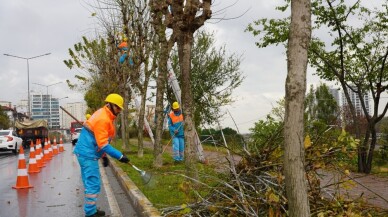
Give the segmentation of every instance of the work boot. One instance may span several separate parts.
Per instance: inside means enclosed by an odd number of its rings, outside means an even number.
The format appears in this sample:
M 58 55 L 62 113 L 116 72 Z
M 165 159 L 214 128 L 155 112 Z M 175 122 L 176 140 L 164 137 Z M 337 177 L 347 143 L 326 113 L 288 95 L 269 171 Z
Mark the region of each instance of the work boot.
M 101 210 L 98 210 L 97 208 L 97 212 L 94 214 L 90 216 L 85 216 L 88 217 L 100 217 L 105 216 L 105 211 Z

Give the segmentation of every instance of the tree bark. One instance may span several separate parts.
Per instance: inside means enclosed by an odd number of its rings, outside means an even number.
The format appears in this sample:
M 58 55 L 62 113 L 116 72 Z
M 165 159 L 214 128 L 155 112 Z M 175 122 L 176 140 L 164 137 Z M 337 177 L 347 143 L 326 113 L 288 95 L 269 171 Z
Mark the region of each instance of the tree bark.
M 284 134 L 285 138 L 284 169 L 287 198 L 288 199 L 289 215 L 292 217 L 306 217 L 310 216 L 310 212 L 304 166 L 304 148 L 303 144 L 304 138 L 304 101 L 306 88 L 307 54 L 308 47 L 311 39 L 311 4 L 310 0 L 293 0 L 291 3 L 291 21 L 287 55 L 288 60 L 287 64 L 288 72 L 286 83 L 285 121 Z
M 178 48 L 179 62 L 182 76 L 181 80 L 182 92 L 182 106 L 184 118 L 185 136 L 185 156 L 186 172 L 188 176 L 198 180 L 198 173 L 196 165 L 195 129 L 195 124 L 193 118 L 193 101 L 191 85 L 191 51 L 193 40 L 193 33 L 189 31 L 187 32 L 181 32 L 181 33 L 178 39 Z

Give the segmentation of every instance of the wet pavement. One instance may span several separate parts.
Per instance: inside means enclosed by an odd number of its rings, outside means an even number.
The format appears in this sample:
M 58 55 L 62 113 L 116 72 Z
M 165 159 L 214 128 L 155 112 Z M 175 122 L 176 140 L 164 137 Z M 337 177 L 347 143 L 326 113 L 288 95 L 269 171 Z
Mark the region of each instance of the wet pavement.
M 40 173 L 28 174 L 29 183 L 34 188 L 20 189 L 14 189 L 11 187 L 16 185 L 18 170 L 18 156 L 11 153 L 0 153 L 0 217 L 32 217 L 41 216 L 70 217 L 84 216 L 83 207 L 84 190 L 82 184 L 79 167 L 76 157 L 72 153 L 72 144 L 64 144 L 65 151 L 55 156 L 42 167 Z M 136 216 L 130 203 L 124 192 L 120 187 L 110 171 L 110 168 L 104 168 L 102 177 L 106 179 L 105 184 L 102 184 L 102 191 L 99 196 L 98 207 L 106 211 L 108 216 Z M 30 157 L 28 151 L 25 151 L 26 163 Z

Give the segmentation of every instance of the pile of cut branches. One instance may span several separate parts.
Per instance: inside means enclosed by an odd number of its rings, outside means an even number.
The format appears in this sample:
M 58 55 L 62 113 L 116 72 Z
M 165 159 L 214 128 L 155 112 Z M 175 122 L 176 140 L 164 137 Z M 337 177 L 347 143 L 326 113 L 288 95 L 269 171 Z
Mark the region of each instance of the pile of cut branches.
M 204 173 L 201 180 L 208 179 L 213 179 L 217 184 L 211 186 L 207 183 L 185 177 L 191 181 L 186 183 L 191 192 L 196 195 L 196 202 L 173 207 L 169 207 L 162 209 L 164 215 L 169 216 L 267 216 L 272 217 L 283 216 L 287 216 L 287 201 L 285 189 L 285 180 L 283 174 L 283 151 L 281 145 L 276 145 L 272 144 L 271 146 L 260 146 L 260 148 L 254 147 L 255 152 L 241 151 L 242 159 L 235 167 L 233 163 L 229 164 L 229 175 L 222 179 L 214 177 L 208 177 Z M 336 140 L 330 144 L 315 144 L 310 142 L 309 138 L 305 141 L 306 155 L 305 167 L 307 180 L 311 214 L 318 217 L 329 216 L 387 216 L 388 212 L 367 206 L 362 200 L 345 200 L 338 192 L 328 191 L 328 186 L 321 186 L 320 179 L 320 171 L 340 170 L 344 174 L 342 178 L 331 184 L 332 189 L 338 189 L 345 184 L 351 185 L 351 180 L 345 178 L 349 173 L 347 169 L 343 167 L 345 161 L 354 158 L 357 141 L 350 137 L 346 132 L 342 132 Z M 199 192 L 203 192 L 206 187 L 209 193 L 203 198 Z

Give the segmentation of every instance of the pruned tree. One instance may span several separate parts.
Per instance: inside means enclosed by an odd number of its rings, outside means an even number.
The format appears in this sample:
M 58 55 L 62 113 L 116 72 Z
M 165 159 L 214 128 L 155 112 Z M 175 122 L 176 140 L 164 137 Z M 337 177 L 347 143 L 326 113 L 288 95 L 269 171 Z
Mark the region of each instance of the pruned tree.
M 121 8 L 127 12 L 122 11 L 123 21 L 130 21 L 126 23 L 123 22 L 125 35 L 129 37 L 129 58 L 133 58 L 133 65 L 128 60 L 123 64 L 126 70 L 130 71 L 130 81 L 135 88 L 139 91 L 141 98 L 140 108 L 138 112 L 138 156 L 142 157 L 144 152 L 143 143 L 143 132 L 145 124 L 144 120 L 147 97 L 147 93 L 149 88 L 149 83 L 151 76 L 155 72 L 157 65 L 157 60 L 154 56 L 154 51 L 159 49 L 155 42 L 155 32 L 151 24 L 151 11 L 149 5 L 150 1 L 138 1 L 134 0 L 126 1 L 121 0 L 121 4 L 126 6 Z M 129 16 L 126 18 L 123 16 Z
M 234 101 L 231 96 L 233 91 L 241 84 L 244 78 L 242 75 L 242 71 L 239 70 L 241 60 L 241 56 L 234 53 L 227 55 L 226 46 L 216 47 L 215 44 L 216 40 L 213 33 L 202 30 L 195 34 L 192 52 L 192 67 L 191 71 L 192 79 L 192 85 L 193 99 L 195 103 L 194 120 L 197 127 L 204 125 L 212 125 L 222 116 L 221 107 L 230 103 Z M 176 61 L 173 66 L 179 80 L 181 76 L 179 65 Z M 173 56 L 178 57 L 177 52 L 173 52 Z M 178 58 L 173 58 L 173 60 L 178 60 Z
M 167 67 L 170 54 L 172 48 L 175 42 L 175 38 L 173 33 L 168 37 L 166 30 L 167 30 L 167 17 L 170 16 L 168 9 L 167 1 L 159 1 L 151 0 L 150 2 L 152 21 L 152 25 L 155 31 L 157 43 L 159 48 L 155 54 L 155 57 L 158 61 L 158 68 L 156 84 L 157 84 L 156 91 L 156 104 L 155 109 L 156 119 L 155 134 L 154 155 L 154 159 L 153 166 L 158 168 L 162 166 L 163 162 L 162 157 L 162 147 L 161 142 L 163 130 L 163 125 L 165 116 L 164 111 L 164 95 L 166 90 L 168 69 Z
M 288 71 L 286 83 L 285 106 L 285 112 L 284 135 L 285 140 L 284 149 L 284 169 L 286 192 L 289 206 L 288 208 L 290 217 L 306 217 L 310 216 L 310 211 L 309 202 L 307 194 L 307 184 L 306 175 L 304 167 L 304 147 L 303 143 L 304 137 L 304 103 L 306 87 L 306 75 L 308 59 L 308 49 L 311 38 L 311 9 L 310 0 L 293 0 L 291 3 L 291 21 L 288 38 L 287 61 L 287 69 Z
M 194 113 L 193 98 L 191 82 L 191 52 L 194 40 L 194 34 L 200 27 L 204 25 L 205 21 L 211 18 L 211 0 L 188 0 L 184 1 L 172 0 L 167 1 L 170 8 L 167 21 L 167 27 L 172 29 L 175 35 L 177 43 L 179 60 L 179 64 L 181 72 L 182 102 L 182 107 L 185 121 L 185 143 L 186 141 L 185 155 L 186 171 L 189 177 L 197 178 L 198 176 L 195 164 L 197 149 L 195 146 L 195 124 L 193 118 Z

